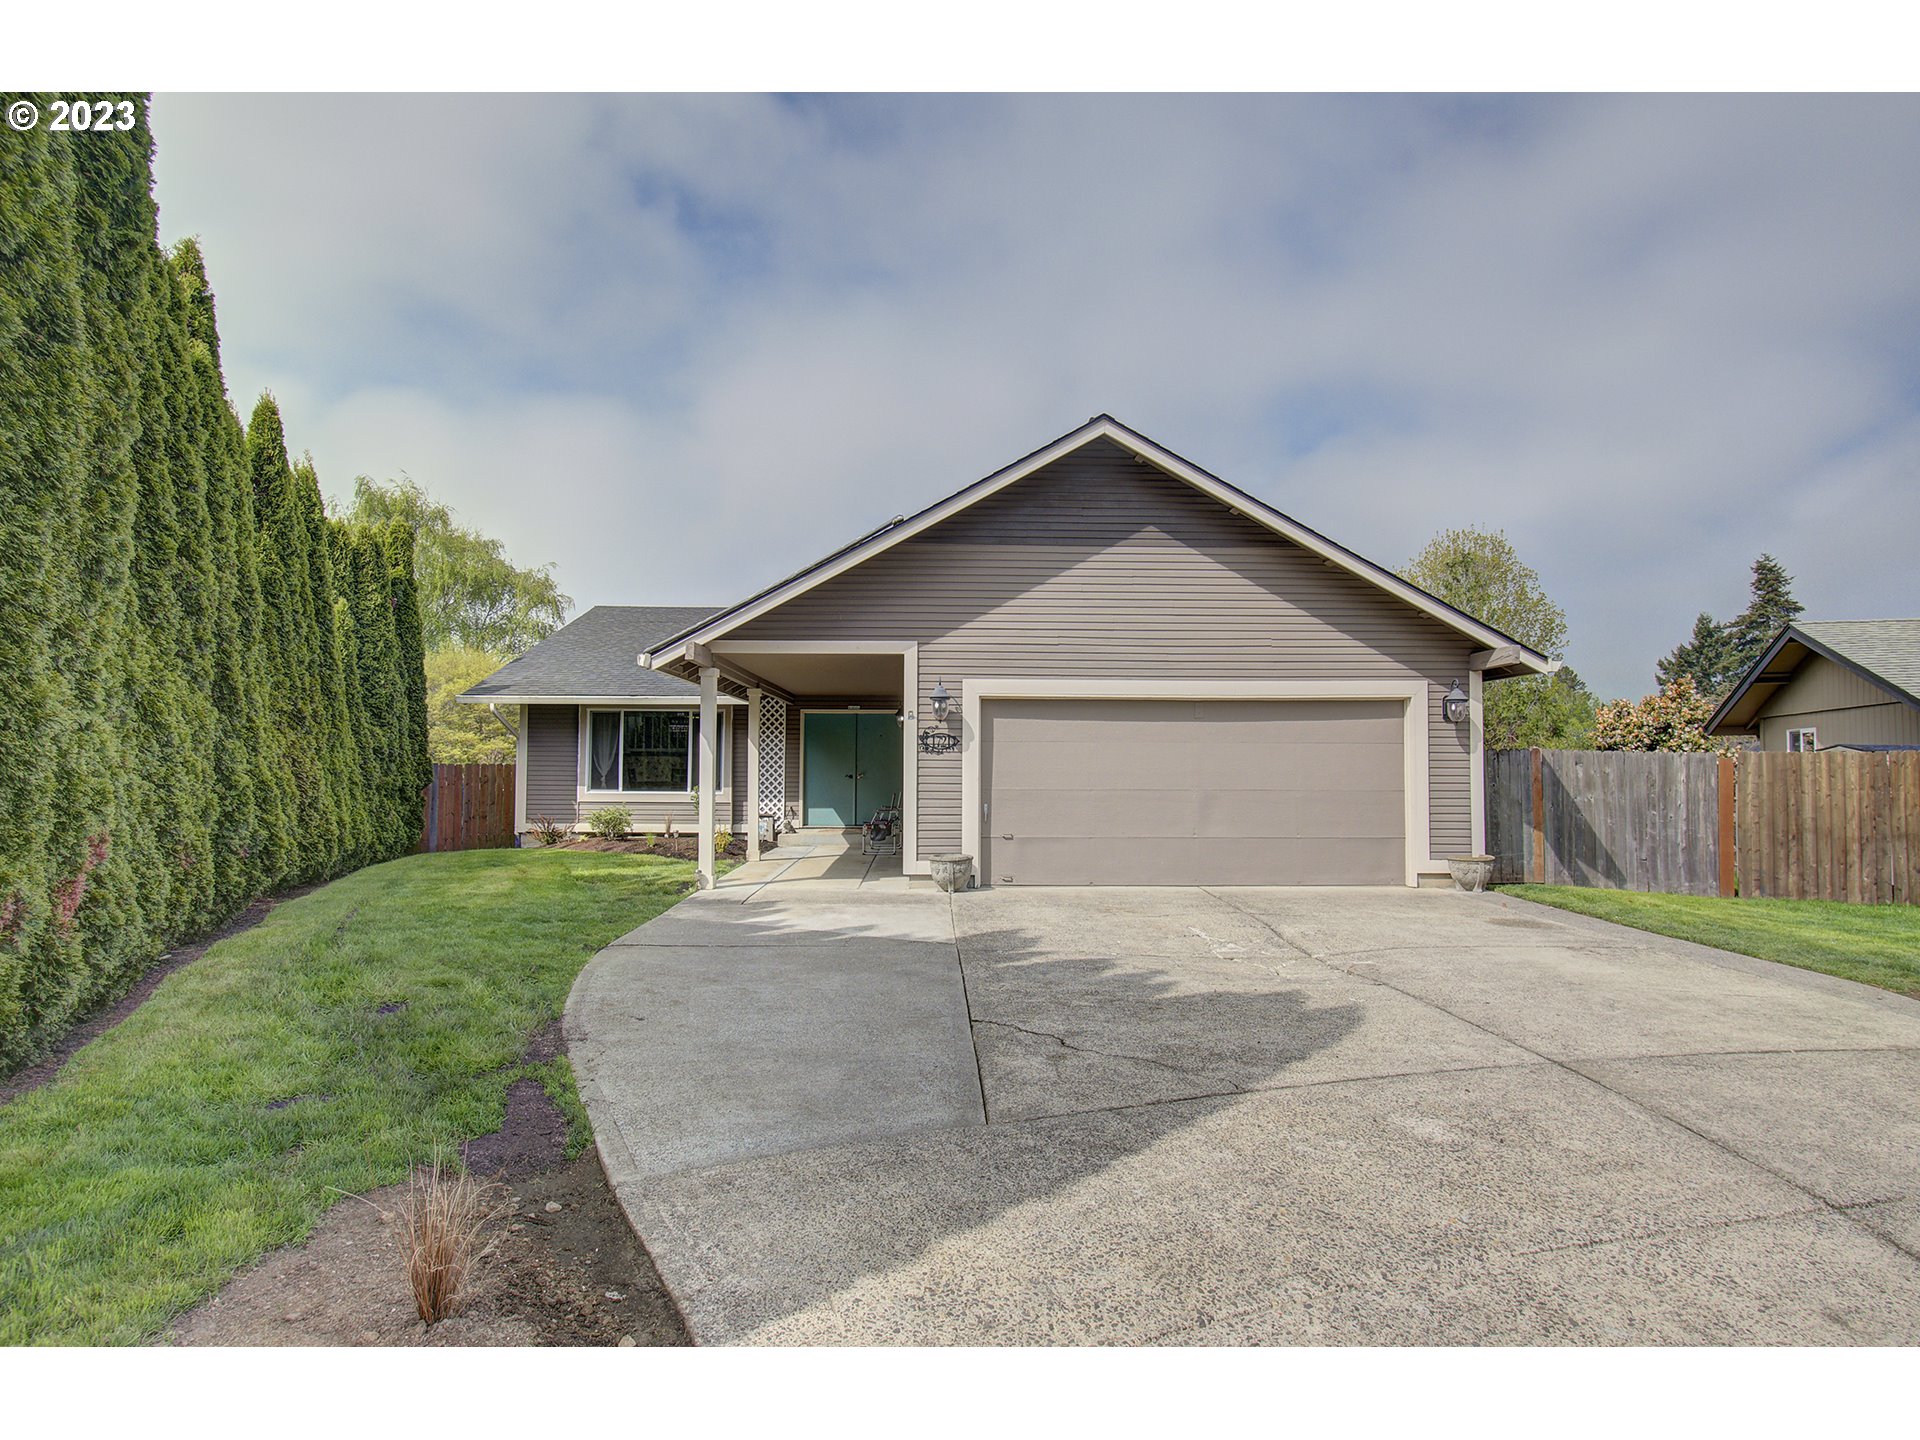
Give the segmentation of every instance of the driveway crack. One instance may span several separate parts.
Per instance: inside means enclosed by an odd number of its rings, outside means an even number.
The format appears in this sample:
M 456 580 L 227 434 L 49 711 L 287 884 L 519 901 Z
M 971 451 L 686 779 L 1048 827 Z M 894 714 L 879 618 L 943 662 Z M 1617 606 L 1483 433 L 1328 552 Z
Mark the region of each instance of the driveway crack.
M 1149 1065 L 1192 1079 L 1204 1078 L 1231 1087 L 1226 1093 L 1245 1094 L 1252 1092 L 1232 1081 L 1206 1071 L 1183 1067 L 1152 1057 L 1110 1051 L 1074 1044 L 1059 1034 L 1029 1028 L 1002 1021 L 975 1019 L 974 1024 L 1012 1030 L 1021 1034 L 1052 1041 L 1066 1049 L 1075 1053 Z

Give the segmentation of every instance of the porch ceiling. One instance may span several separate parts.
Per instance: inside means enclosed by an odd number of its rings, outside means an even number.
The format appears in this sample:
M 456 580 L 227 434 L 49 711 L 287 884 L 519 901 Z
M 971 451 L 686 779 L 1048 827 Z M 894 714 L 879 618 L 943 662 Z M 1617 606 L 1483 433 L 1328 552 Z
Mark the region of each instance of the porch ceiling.
M 735 650 L 730 647 L 723 659 L 731 667 L 748 672 L 797 697 L 829 696 L 902 698 L 904 668 L 902 655 L 885 653 L 806 653 Z

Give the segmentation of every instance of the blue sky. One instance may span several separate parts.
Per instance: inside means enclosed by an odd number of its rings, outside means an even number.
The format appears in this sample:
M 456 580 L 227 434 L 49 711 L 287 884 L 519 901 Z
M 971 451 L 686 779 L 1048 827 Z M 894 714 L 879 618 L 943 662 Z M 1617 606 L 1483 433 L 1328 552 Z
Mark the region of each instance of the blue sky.
M 1732 614 L 1760 550 L 1780 556 L 1813 617 L 1920 615 L 1920 102 L 1910 97 L 300 97 L 159 95 L 154 108 L 162 236 L 201 235 L 213 273 L 230 384 L 243 409 L 270 387 L 333 494 L 358 474 L 413 476 L 528 563 L 551 561 L 578 602 L 724 603 L 1106 411 L 1373 559 L 1397 567 L 1443 526 L 1503 527 L 1570 616 L 1570 660 L 1603 695 L 1639 694 L 1700 609 Z

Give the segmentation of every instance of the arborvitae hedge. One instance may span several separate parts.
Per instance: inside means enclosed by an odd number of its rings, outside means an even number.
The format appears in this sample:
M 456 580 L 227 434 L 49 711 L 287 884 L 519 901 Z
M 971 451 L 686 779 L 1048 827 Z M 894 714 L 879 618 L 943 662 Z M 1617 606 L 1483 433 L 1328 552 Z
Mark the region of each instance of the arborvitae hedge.
M 197 244 L 159 250 L 144 99 L 134 96 L 142 121 L 133 132 L 9 133 L 0 150 L 0 615 L 0 681 L 8 697 L 0 757 L 0 1071 L 33 1054 L 85 1010 L 121 989 L 165 948 L 232 915 L 260 894 L 410 851 L 417 841 L 426 762 L 423 660 L 408 533 L 357 529 L 326 519 L 311 463 L 289 464 L 278 408 L 264 398 L 244 434 L 221 375 L 213 299 Z

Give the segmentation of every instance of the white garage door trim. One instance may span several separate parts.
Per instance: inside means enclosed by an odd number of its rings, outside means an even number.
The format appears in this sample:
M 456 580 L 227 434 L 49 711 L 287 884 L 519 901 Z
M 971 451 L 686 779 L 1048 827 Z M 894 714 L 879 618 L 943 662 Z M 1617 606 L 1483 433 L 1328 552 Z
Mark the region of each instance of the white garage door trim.
M 962 852 L 979 857 L 984 800 L 980 770 L 982 702 L 1001 699 L 1339 700 L 1398 700 L 1403 702 L 1403 752 L 1406 817 L 1406 885 L 1417 886 L 1420 873 L 1446 870 L 1429 855 L 1428 688 L 1424 681 L 1201 681 L 1159 678 L 1119 679 L 971 678 L 963 681 L 962 726 Z

